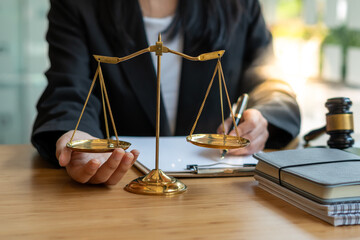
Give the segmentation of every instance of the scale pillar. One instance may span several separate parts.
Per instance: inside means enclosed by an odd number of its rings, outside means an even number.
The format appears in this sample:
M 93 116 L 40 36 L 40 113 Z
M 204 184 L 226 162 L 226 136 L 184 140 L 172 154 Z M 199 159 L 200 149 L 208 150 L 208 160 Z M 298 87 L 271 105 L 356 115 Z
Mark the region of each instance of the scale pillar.
M 181 193 L 185 192 L 187 188 L 185 184 L 173 177 L 167 176 L 163 171 L 159 169 L 159 147 L 160 125 L 160 94 L 161 62 L 161 58 L 163 51 L 163 44 L 161 40 L 161 34 L 159 34 L 158 40 L 156 43 L 155 53 L 157 56 L 157 90 L 156 113 L 156 161 L 155 168 L 144 177 L 140 177 L 134 180 L 127 185 L 126 184 L 125 190 L 134 193 L 138 194 L 159 195 L 172 195 Z

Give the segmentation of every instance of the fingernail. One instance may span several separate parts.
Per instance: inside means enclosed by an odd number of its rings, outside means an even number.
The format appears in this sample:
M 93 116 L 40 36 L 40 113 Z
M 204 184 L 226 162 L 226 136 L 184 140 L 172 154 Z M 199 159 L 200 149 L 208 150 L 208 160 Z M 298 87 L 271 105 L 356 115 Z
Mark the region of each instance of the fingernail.
M 60 166 L 64 166 L 64 160 L 62 158 L 62 154 L 61 152 L 58 158 L 58 159 Z
M 133 165 L 136 161 L 136 158 L 134 157 L 131 164 Z
M 122 154 L 126 153 L 125 152 L 125 150 L 121 148 L 116 149 L 116 152 Z
M 93 170 L 97 169 L 100 163 L 98 160 L 92 160 L 92 161 L 90 165 L 91 169 L 95 169 Z
M 130 153 L 126 153 L 125 160 L 125 164 L 130 166 L 131 165 L 133 164 L 133 160 L 131 154 Z

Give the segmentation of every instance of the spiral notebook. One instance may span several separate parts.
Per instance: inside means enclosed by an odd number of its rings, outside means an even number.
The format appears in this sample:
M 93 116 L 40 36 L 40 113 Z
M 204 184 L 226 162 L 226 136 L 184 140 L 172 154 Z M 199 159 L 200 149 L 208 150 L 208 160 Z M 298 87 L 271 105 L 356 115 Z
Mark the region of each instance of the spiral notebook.
M 257 160 L 251 156 L 238 156 L 226 155 L 224 159 L 220 159 L 221 155 L 221 151 L 218 149 L 212 149 L 199 147 L 187 142 L 185 136 L 177 136 L 173 137 L 160 137 L 159 142 L 159 168 L 167 174 L 176 177 L 214 177 L 237 176 L 252 176 Z M 134 165 L 142 172 L 146 174 L 150 171 L 155 168 L 155 163 L 156 137 L 119 137 L 120 139 L 131 143 L 129 150 L 136 149 L 140 151 L 140 155 L 137 161 Z
M 269 180 L 258 175 L 254 175 L 256 181 L 257 180 L 259 184 L 259 187 L 278 197 L 303 210 L 314 216 L 319 218 L 335 226 L 348 225 L 356 225 L 360 224 L 360 202 L 344 202 L 329 204 L 321 204 L 311 200 L 296 193 Z

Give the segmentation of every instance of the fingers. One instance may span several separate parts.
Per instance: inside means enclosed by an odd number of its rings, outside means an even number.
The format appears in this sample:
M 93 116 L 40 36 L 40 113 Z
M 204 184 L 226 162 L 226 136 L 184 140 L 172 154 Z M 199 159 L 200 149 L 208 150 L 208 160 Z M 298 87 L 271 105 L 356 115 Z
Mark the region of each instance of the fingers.
M 130 168 L 137 159 L 139 155 L 139 151 L 135 150 L 133 150 L 129 153 L 126 153 L 121 161 L 120 165 L 119 166 L 116 170 L 106 182 L 106 184 L 111 185 L 117 184 L 122 178 L 125 174 Z
M 60 166 L 67 166 L 70 162 L 72 154 L 72 150 L 66 147 L 67 142 L 70 141 L 71 138 L 73 134 L 73 130 L 71 130 L 62 135 L 58 140 L 56 144 L 56 156 L 59 162 Z M 94 137 L 89 134 L 85 132 L 81 131 L 78 130 L 74 136 L 74 140 L 79 139 L 95 139 Z
M 125 151 L 122 149 L 115 149 L 108 159 L 105 162 L 98 170 L 94 176 L 90 179 L 89 183 L 98 184 L 106 182 L 117 169 L 122 161 L 124 161 L 124 155 L 126 155 Z
M 100 184 L 105 183 L 111 185 L 118 183 L 133 164 L 137 159 L 140 153 L 136 150 L 127 153 L 122 149 L 115 149 L 111 155 L 109 153 L 97 154 L 97 159 L 86 160 L 87 157 L 93 156 L 92 154 L 74 153 L 72 154 L 70 163 L 65 167 L 70 177 L 76 181 L 82 183 Z
M 60 166 L 65 166 L 69 164 L 71 157 L 71 153 L 72 153 L 71 149 L 67 148 L 66 145 L 66 144 L 69 140 L 70 139 L 68 135 L 69 135 L 69 131 L 68 133 L 66 133 L 59 138 L 56 144 L 56 156 L 59 162 Z
M 134 158 L 132 162 L 132 164 L 134 164 L 138 158 L 138 157 L 140 154 L 141 153 L 137 150 L 135 149 L 130 152 L 133 154 Z
M 115 149 L 107 161 L 89 178 L 88 177 L 88 182 L 94 184 L 99 184 L 104 183 L 109 185 L 113 185 L 118 183 L 123 177 L 137 159 L 139 155 L 139 151 L 135 150 L 125 153 L 124 149 Z
M 56 144 L 56 156 L 61 166 L 65 166 L 68 173 L 75 181 L 82 183 L 86 183 L 101 184 L 99 183 L 115 184 L 120 181 L 125 174 L 136 160 L 140 153 L 137 150 L 133 150 L 129 153 L 125 153 L 124 149 L 115 149 L 112 154 L 108 153 L 98 154 L 95 159 L 90 159 L 93 155 L 82 153 L 74 152 L 70 149 L 66 147 L 67 142 L 69 141 L 72 135 L 73 131 L 69 131 L 59 138 Z M 75 138 L 86 139 L 95 139 L 90 135 L 79 130 Z
M 264 149 L 266 141 L 268 135 L 266 134 L 262 135 L 257 137 L 258 138 L 252 139 L 246 135 L 242 137 L 250 140 L 250 144 L 246 147 L 237 149 L 229 150 L 229 153 L 235 155 L 250 155 L 260 151 Z
M 248 155 L 263 150 L 269 135 L 267 128 L 267 121 L 258 110 L 254 109 L 249 109 L 244 112 L 241 124 L 237 128 L 239 135 L 244 138 L 250 140 L 250 145 L 244 148 L 238 149 L 234 149 L 229 151 L 230 154 L 239 155 Z M 234 129 L 228 134 L 231 135 L 237 135 Z
M 89 161 L 84 165 L 74 165 L 68 164 L 70 165 L 66 168 L 69 175 L 76 181 L 80 183 L 86 183 L 95 175 L 101 164 L 101 162 L 100 161 L 96 159 L 93 159 Z
M 224 127 L 221 123 L 219 126 L 217 130 L 218 135 L 219 134 L 223 134 L 225 130 L 226 135 L 229 131 L 229 127 L 230 128 L 232 122 L 232 118 L 227 118 L 224 122 Z

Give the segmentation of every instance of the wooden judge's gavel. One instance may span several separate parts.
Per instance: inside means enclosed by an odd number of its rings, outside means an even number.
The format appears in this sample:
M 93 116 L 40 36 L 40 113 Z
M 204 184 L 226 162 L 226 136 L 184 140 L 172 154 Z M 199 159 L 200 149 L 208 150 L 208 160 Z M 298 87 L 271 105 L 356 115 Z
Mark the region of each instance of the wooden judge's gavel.
M 354 130 L 353 118 L 353 114 L 350 110 L 352 103 L 350 99 L 345 97 L 340 97 L 336 98 L 329 98 L 325 104 L 329 111 L 326 115 L 326 126 L 311 131 L 304 136 L 305 146 L 307 146 L 308 142 L 318 137 L 322 134 L 326 132 L 330 137 L 328 141 L 327 140 L 327 145 L 331 148 L 343 149 L 351 147 L 354 143 L 354 139 L 350 135 Z

